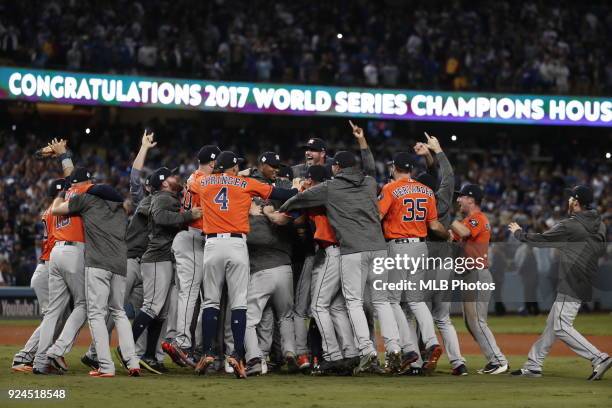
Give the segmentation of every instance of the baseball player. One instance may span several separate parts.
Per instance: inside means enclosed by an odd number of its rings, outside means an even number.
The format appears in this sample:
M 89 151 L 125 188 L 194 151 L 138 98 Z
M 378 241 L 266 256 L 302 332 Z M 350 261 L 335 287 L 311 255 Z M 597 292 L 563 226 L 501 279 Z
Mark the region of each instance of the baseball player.
M 354 358 L 358 359 L 359 351 L 355 344 L 353 331 L 349 321 L 345 301 L 340 288 L 340 253 L 337 239 L 323 208 L 315 208 L 307 210 L 306 214 L 315 227 L 314 238 L 319 249 L 312 272 L 313 281 L 312 290 L 312 314 L 321 333 L 323 354 L 317 373 L 344 373 Z M 306 175 L 305 187 L 310 188 L 326 180 L 329 176 L 324 166 L 313 165 L 308 168 Z M 283 215 L 279 213 L 272 213 L 271 206 L 263 209 L 273 222 L 283 223 Z
M 448 159 L 442 149 L 437 138 L 426 134 L 428 144 L 420 143 L 415 144 L 415 152 L 419 155 L 425 157 L 429 171 L 440 176 L 439 184 L 436 176 L 423 172 L 415 179 L 435 191 L 438 220 L 446 229 L 450 228 L 452 203 L 455 182 L 453 169 Z M 439 290 L 431 293 L 429 299 L 432 305 L 431 311 L 434 322 L 440 333 L 451 365 L 453 375 L 463 376 L 468 374 L 465 360 L 461 354 L 457 333 L 450 317 L 450 301 L 451 292 Z M 429 256 L 443 258 L 451 256 L 450 246 L 440 238 L 430 231 L 427 238 L 429 242 L 428 246 Z M 452 270 L 442 268 L 436 272 L 438 281 L 450 281 Z M 436 161 L 439 169 L 434 167 Z M 435 154 L 435 162 L 431 153 Z
M 146 129 L 141 139 L 141 145 L 132 165 L 130 173 L 130 195 L 135 211 L 129 222 L 126 234 L 127 256 L 127 264 L 126 283 L 124 304 L 132 303 L 134 310 L 141 309 L 143 300 L 142 276 L 140 268 L 140 258 L 145 251 L 149 240 L 148 214 L 151 200 L 150 191 L 150 176 L 147 178 L 144 187 L 141 181 L 142 171 L 148 151 L 158 144 L 154 140 L 154 134 Z M 99 368 L 94 342 L 92 342 L 88 351 L 81 359 L 82 363 L 94 370 Z M 146 336 L 141 336 L 135 344 L 137 356 L 143 355 L 146 345 Z M 110 335 L 114 326 L 114 320 L 108 316 L 107 324 Z M 158 360 L 160 354 L 158 350 Z
M 176 263 L 176 271 L 178 291 L 177 320 L 177 335 L 173 343 L 163 342 L 162 347 L 174 360 L 195 368 L 195 363 L 190 355 L 192 346 L 191 326 L 197 301 L 202 289 L 203 267 L 202 263 L 203 255 L 202 219 L 198 218 L 188 224 L 188 229 L 181 231 L 176 235 L 172 244 L 172 250 Z M 183 196 L 182 211 L 190 211 L 193 205 L 197 206 L 200 201 L 196 188 L 201 177 L 212 174 L 214 168 L 215 160 L 220 153 L 219 147 L 212 145 L 207 145 L 202 147 L 198 153 L 199 168 L 188 177 Z
M 387 254 L 385 241 L 381 231 L 377 200 L 377 184 L 374 178 L 368 174 L 374 174 L 373 158 L 370 151 L 369 159 L 363 163 L 365 172 L 357 168 L 355 156 L 347 151 L 340 151 L 334 156 L 332 169 L 334 176 L 334 180 L 328 180 L 300 193 L 288 201 L 280 209 L 281 213 L 298 209 L 324 206 L 331 225 L 340 245 L 341 262 L 340 271 L 342 293 L 346 300 L 349 317 L 358 343 L 361 356 L 358 366 L 354 368 L 354 375 L 367 370 L 379 359 L 371 337 L 363 306 L 365 286 L 372 287 L 374 280 L 380 280 L 383 285 L 387 282 L 388 275 L 385 271 L 379 275 L 374 274 L 372 267 L 375 258 L 384 258 Z M 377 313 L 386 350 L 394 364 L 398 364 L 401 359 L 398 328 L 391 309 L 386 291 L 371 290 L 372 304 Z M 354 125 L 350 123 L 360 146 L 365 145 L 368 151 L 363 131 L 358 131 Z
M 410 153 L 400 152 L 393 155 L 392 170 L 393 181 L 383 186 L 379 199 L 379 208 L 385 239 L 387 240 L 389 257 L 393 258 L 406 255 L 410 258 L 427 257 L 426 237 L 429 229 L 443 239 L 448 238 L 448 232 L 437 219 L 436 199 L 432 190 L 428 187 L 411 178 L 411 172 L 415 166 Z M 422 292 L 418 289 L 406 293 L 409 308 L 418 323 L 426 350 L 424 370 L 429 373 L 433 371 L 442 352 L 435 333 L 432 315 L 423 298 Z M 418 359 L 418 346 L 412 337 L 408 323 L 400 304 L 404 290 L 389 290 L 390 303 L 401 335 L 400 337 L 403 353 L 401 365 L 397 370 L 403 374 L 410 368 L 410 364 Z M 414 270 L 393 268 L 389 273 L 389 281 L 398 283 L 408 280 L 418 283 L 426 278 L 426 269 Z
M 217 157 L 215 174 L 201 178 L 198 192 L 203 210 L 203 230 L 206 235 L 204 254 L 204 300 L 202 316 L 204 354 L 196 366 L 196 373 L 205 374 L 207 367 L 215 361 L 212 350 L 212 344 L 217 331 L 222 287 L 227 281 L 228 299 L 231 310 L 231 323 L 234 342 L 234 353 L 227 361 L 233 367 L 236 378 L 246 378 L 244 341 L 245 337 L 247 296 L 249 273 L 248 251 L 246 241 L 246 235 L 249 231 L 248 215 L 250 210 L 252 197 L 260 197 L 264 199 L 275 199 L 283 201 L 296 194 L 297 190 L 280 189 L 253 179 L 238 176 L 240 159 L 232 152 L 224 151 Z
M 331 174 L 332 159 L 327 156 L 327 147 L 325 141 L 319 138 L 310 138 L 305 144 L 301 146 L 304 150 L 304 162 L 293 166 L 291 168 L 293 176 L 302 179 L 306 176 L 306 172 L 309 166 L 314 165 L 319 165 L 326 166 Z
M 569 217 L 560 221 L 549 230 L 543 233 L 525 233 L 517 223 L 511 223 L 508 228 L 517 240 L 539 247 L 557 247 L 560 253 L 560 271 L 556 297 L 548 316 L 545 330 L 529 351 L 528 360 L 521 369 L 510 373 L 514 376 L 533 377 L 541 377 L 544 360 L 557 338 L 561 340 L 577 354 L 591 362 L 592 372 L 588 379 L 590 381 L 601 380 L 606 372 L 612 365 L 612 358 L 607 354 L 597 349 L 572 326 L 582 303 L 591 299 L 594 276 L 597 270 L 598 259 L 605 253 L 606 227 L 597 211 L 591 208 L 593 200 L 593 191 L 587 186 L 579 185 L 569 190 L 568 209 Z
M 69 350 L 81 327 L 87 318 L 86 309 L 84 261 L 84 246 L 85 238 L 82 218 L 78 215 L 63 215 L 55 218 L 54 234 L 56 242 L 50 254 L 49 275 L 49 305 L 40 327 L 40 334 L 39 345 L 34 362 L 33 374 L 49 374 L 49 363 L 61 373 L 67 370 L 67 365 L 62 356 Z M 60 157 L 65 173 L 72 169 L 69 178 L 71 186 L 66 193 L 66 201 L 75 195 L 84 193 L 92 186 L 90 173 L 84 168 L 80 167 L 74 168 L 71 159 L 64 153 Z M 55 343 L 51 345 L 54 331 L 58 320 L 63 313 L 72 296 L 74 307 Z
M 281 354 L 288 367 L 289 372 L 297 372 L 298 368 L 295 353 L 295 337 L 293 317 L 293 273 L 291 267 L 291 245 L 292 231 L 288 226 L 278 227 L 270 223 L 264 214 L 249 216 L 250 229 L 247 239 L 251 275 L 249 281 L 247 300 L 247 322 L 245 340 L 247 367 L 247 373 L 251 375 L 262 374 L 260 368 L 264 356 L 258 341 L 257 328 L 262 318 L 265 307 L 270 301 L 276 315 L 281 343 Z M 277 175 L 280 164 L 280 156 L 273 152 L 265 152 L 258 159 L 258 167 L 249 177 L 266 184 L 275 185 Z M 281 206 L 278 202 L 273 202 L 271 208 Z M 273 338 L 273 333 L 266 333 L 266 337 Z M 274 326 L 269 327 L 273 330 Z
M 151 186 L 154 191 L 151 201 L 149 213 L 149 219 L 151 232 L 147 248 L 141 259 L 141 269 L 143 280 L 143 289 L 144 295 L 143 306 L 133 322 L 132 328 L 134 341 L 138 340 L 146 327 L 148 330 L 146 351 L 140 362 L 142 368 L 157 374 L 163 373 L 155 367 L 163 369 L 155 358 L 157 345 L 159 340 L 163 324 L 168 314 L 169 298 L 172 281 L 174 274 L 171 246 L 176 233 L 186 224 L 201 217 L 201 211 L 199 207 L 195 207 L 190 210 L 179 212 L 180 206 L 178 194 L 182 189 L 180 178 L 167 168 L 163 167 L 154 172 L 151 178 Z
M 78 194 L 71 195 L 66 202 L 61 196 L 55 199 L 52 206 L 52 214 L 58 216 L 81 215 L 85 228 L 85 272 L 87 308 L 87 316 L 99 363 L 99 369 L 90 371 L 89 376 L 104 378 L 115 376 L 115 369 L 110 350 L 106 318 L 109 312 L 117 329 L 123 363 L 129 371 L 129 376 L 140 376 L 139 360 L 136 355 L 134 343 L 130 331 L 130 324 L 123 307 L 124 303 L 125 280 L 127 257 L 127 248 L 125 244 L 125 233 L 127 219 L 123 205 L 123 197 L 114 189 L 107 185 L 95 185 Z M 48 351 L 49 358 L 62 362 L 64 357 L 55 353 L 53 348 Z M 79 180 L 78 172 L 82 169 L 76 168 L 72 181 Z
M 54 227 L 55 225 L 55 218 L 51 213 L 50 200 L 47 207 L 41 215 L 41 221 L 43 226 L 42 249 L 38 264 L 32 276 L 30 285 L 35 292 L 42 316 L 44 316 L 47 310 L 49 299 L 49 261 L 50 253 L 55 243 Z M 24 347 L 14 356 L 11 369 L 14 372 L 32 372 L 32 365 L 38 346 L 40 334 L 40 324 L 29 338 Z M 65 179 L 58 179 L 50 182 L 47 191 L 47 195 L 51 200 L 55 198 L 59 192 L 65 189 Z M 58 329 L 63 328 L 63 320 L 59 318 L 55 334 L 59 334 Z
M 463 279 L 469 283 L 492 283 L 492 277 L 488 267 L 488 247 L 490 239 L 490 226 L 487 216 L 481 211 L 480 206 L 483 196 L 483 192 L 479 185 L 471 184 L 466 184 L 458 193 L 457 201 L 460 206 L 460 211 L 465 217 L 462 221 L 454 220 L 451 225 L 454 240 L 463 242 L 464 246 L 463 251 L 466 259 L 470 259 L 475 268 L 464 272 Z M 500 350 L 492 333 L 487 324 L 488 307 L 491 293 L 487 291 L 480 291 L 476 293 L 464 293 L 463 310 L 466 325 L 472 336 L 479 345 L 488 362 L 483 369 L 478 370 L 478 374 L 488 374 L 497 375 L 508 371 L 509 365 L 507 360 Z

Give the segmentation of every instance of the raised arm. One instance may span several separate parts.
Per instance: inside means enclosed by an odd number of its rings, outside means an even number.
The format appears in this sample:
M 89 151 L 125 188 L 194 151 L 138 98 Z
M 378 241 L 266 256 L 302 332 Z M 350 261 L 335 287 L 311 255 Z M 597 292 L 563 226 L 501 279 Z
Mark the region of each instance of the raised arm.
M 68 177 L 72 173 L 74 166 L 72 160 L 72 156 L 70 152 L 67 148 L 67 141 L 63 139 L 58 140 L 54 139 L 47 145 L 53 152 L 55 157 L 58 157 L 62 166 L 63 172 L 64 177 Z
M 376 170 L 375 163 L 372 152 L 367 143 L 364 132 L 362 128 L 356 125 L 354 125 L 352 121 L 349 121 L 353 134 L 359 145 L 362 162 L 363 170 L 365 174 L 375 177 L 376 175 Z
M 130 174 L 130 194 L 134 205 L 137 206 L 144 196 L 144 190 L 141 181 L 141 174 L 148 150 L 156 146 L 158 142 L 154 142 L 154 133 L 148 133 L 146 128 L 142 138 L 140 149 L 132 165 L 132 168 Z

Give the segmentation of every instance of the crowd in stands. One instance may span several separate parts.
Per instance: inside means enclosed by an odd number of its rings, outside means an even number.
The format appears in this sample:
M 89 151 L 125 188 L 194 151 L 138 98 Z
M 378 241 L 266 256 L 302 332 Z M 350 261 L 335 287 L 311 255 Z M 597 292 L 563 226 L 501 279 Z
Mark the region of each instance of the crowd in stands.
M 608 242 L 612 241 L 612 163 L 601 154 L 601 146 L 582 147 L 568 143 L 557 143 L 564 151 L 546 150 L 533 140 L 520 143 L 508 136 L 498 135 L 492 138 L 485 151 L 479 143 L 466 137 L 457 142 L 443 145 L 455 169 L 457 190 L 465 181 L 482 185 L 486 194 L 483 207 L 491 222 L 493 241 L 507 241 L 506 225 L 513 219 L 530 230 L 540 232 L 549 228 L 566 214 L 566 199 L 562 189 L 578 184 L 588 184 L 594 189 L 597 206 L 608 227 Z M 61 175 L 61 167 L 56 160 L 38 161 L 33 156 L 33 152 L 44 144 L 48 136 L 45 131 L 7 128 L 0 130 L 0 285 L 27 285 L 35 266 L 42 230 L 38 215 L 46 204 L 46 182 Z M 331 153 L 344 148 L 357 149 L 347 126 L 346 132 L 333 128 L 323 136 L 298 129 L 290 136 L 259 134 L 257 130 L 244 129 L 208 130 L 206 136 L 186 122 L 158 126 L 159 144 L 148 156 L 144 172 L 149 172 L 162 165 L 170 167 L 178 166 L 185 177 L 197 167 L 195 156 L 200 144 L 215 143 L 224 149 L 233 150 L 247 158 L 247 165 L 256 166 L 257 155 L 265 151 L 276 150 L 286 164 L 298 164 L 305 156 L 296 146 L 313 136 L 325 137 Z M 142 127 L 125 125 L 93 130 L 93 134 L 85 135 L 82 130 L 65 133 L 77 164 L 89 167 L 97 181 L 112 184 L 128 197 L 130 167 L 139 146 Z M 383 184 L 388 178 L 386 163 L 393 153 L 414 145 L 416 136 L 378 134 L 369 127 L 367 134 L 376 162 L 379 184 Z
M 31 67 L 107 73 L 142 74 L 209 79 L 423 89 L 605 95 L 612 91 L 612 8 L 606 1 L 532 0 L 522 2 L 473 0 L 435 1 L 430 0 L 342 1 L 188 0 L 107 1 L 79 0 L 30 0 L 1 2 L 0 7 L 0 63 Z

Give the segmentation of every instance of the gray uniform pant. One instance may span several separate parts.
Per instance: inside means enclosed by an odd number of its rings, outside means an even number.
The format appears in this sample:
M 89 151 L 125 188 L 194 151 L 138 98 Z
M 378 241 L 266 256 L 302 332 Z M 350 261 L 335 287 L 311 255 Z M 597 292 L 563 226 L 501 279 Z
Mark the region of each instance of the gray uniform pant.
M 125 292 L 123 304 L 131 303 L 135 311 L 142 307 L 143 299 L 143 293 L 142 276 L 140 268 L 140 258 L 127 258 L 127 270 L 125 288 Z M 136 355 L 141 356 L 144 354 L 146 346 L 146 328 L 142 335 L 140 336 L 135 345 Z M 94 343 L 92 342 L 89 349 L 86 354 L 89 357 L 97 361 L 98 359 Z M 110 336 L 114 327 L 114 320 L 109 313 L 106 318 L 106 322 L 108 330 Z M 161 351 L 163 358 L 164 354 L 163 351 Z
M 271 300 L 279 323 L 282 354 L 295 353 L 295 334 L 293 322 L 293 279 L 291 265 L 284 265 L 274 268 L 258 271 L 251 275 L 248 289 L 247 304 L 247 321 L 245 338 L 246 356 L 247 361 L 253 358 L 262 358 L 263 354 L 260 348 L 256 329 L 260 322 L 267 303 Z
M 99 268 L 85 267 L 86 283 L 87 313 L 92 338 L 97 354 L 101 373 L 115 373 L 115 367 L 110 353 L 109 334 L 105 319 L 110 315 L 117 330 L 120 348 L 124 359 L 126 359 L 129 368 L 139 368 L 139 360 L 136 355 L 130 323 L 124 309 L 125 285 L 126 277 Z
M 203 260 L 204 268 L 204 296 L 203 309 L 210 307 L 220 309 L 221 296 L 224 285 L 227 281 L 228 295 L 228 305 L 231 310 L 240 309 L 247 309 L 247 293 L 249 282 L 249 258 L 246 240 L 242 238 L 225 236 L 206 239 Z
M 556 340 L 559 339 L 565 343 L 570 349 L 580 356 L 590 361 L 594 367 L 606 359 L 608 355 L 600 351 L 578 332 L 573 326 L 573 322 L 579 311 L 581 305 L 581 301 L 568 295 L 558 293 L 549 313 L 547 320 L 546 327 L 539 339 L 534 343 L 529 352 L 527 361 L 524 366 L 525 369 L 541 371 L 545 358 Z
M 374 274 L 373 269 L 374 258 L 383 258 L 387 256 L 387 250 L 369 251 L 341 255 L 340 271 L 342 292 L 346 302 L 349 317 L 358 345 L 361 355 L 374 354 L 376 350 L 370 336 L 370 332 L 363 306 L 364 293 L 367 286 L 371 288 L 371 303 L 376 312 L 380 325 L 381 332 L 387 352 L 393 352 L 400 351 L 399 340 L 399 333 L 392 309 L 389 303 L 387 290 L 376 290 L 373 284 L 378 280 L 381 288 L 388 282 L 388 272 L 384 271 L 380 274 Z
M 431 277 L 423 270 L 414 271 L 406 269 L 392 269 L 389 273 L 389 282 L 399 283 L 405 280 L 415 283 L 415 290 L 407 291 L 397 290 L 389 291 L 389 299 L 400 333 L 401 346 L 404 352 L 414 351 L 418 350 L 418 339 L 414 337 L 415 332 L 409 328 L 407 319 L 401 307 L 402 295 L 405 295 L 409 309 L 416 320 L 421 333 L 421 337 L 423 342 L 427 348 L 438 344 L 432 315 L 425 301 L 425 295 L 420 289 L 420 282 L 427 280 Z M 398 255 L 402 256 L 406 255 L 410 258 L 426 258 L 428 252 L 426 242 L 397 243 L 393 241 L 388 242 L 389 256 L 391 259 Z
M 46 313 L 49 301 L 49 261 L 38 264 L 32 276 L 30 286 L 35 292 L 39 306 L 40 311 L 43 318 Z M 22 349 L 14 355 L 13 361 L 19 363 L 33 363 L 38 347 L 39 342 L 41 325 L 39 325 L 32 334 Z M 64 323 L 70 314 L 70 308 L 66 307 L 63 316 L 59 319 L 56 325 L 53 341 L 58 337 L 64 325 Z
M 174 275 L 172 261 L 162 261 L 164 262 L 141 263 L 141 270 L 143 281 L 143 304 L 141 310 L 150 316 L 155 319 L 164 320 L 168 315 L 168 311 L 171 295 L 170 291 Z
M 487 323 L 488 309 L 490 299 L 493 294 L 489 291 L 482 291 L 464 292 L 463 311 L 465 323 L 470 333 L 479 346 L 485 357 L 489 363 L 497 365 L 507 365 L 508 361 L 498 347 L 493 334 L 489 328 Z M 493 281 L 491 273 L 488 269 L 476 269 L 466 272 L 463 276 L 465 282 L 472 283 L 478 282 L 491 284 Z
M 55 244 L 50 256 L 49 273 L 49 306 L 41 324 L 40 331 L 39 345 L 34 362 L 34 367 L 44 372 L 47 370 L 48 360 L 47 354 L 54 357 L 61 356 L 68 352 L 86 319 L 86 308 L 84 274 L 84 244 L 78 243 L 71 245 L 66 245 L 64 241 L 60 241 Z M 63 314 L 70 301 L 72 295 L 74 308 L 67 320 L 59 337 L 51 347 L 53 337 L 57 323 Z
M 360 355 L 356 345 L 355 338 L 349 319 L 345 300 L 342 294 L 340 276 L 340 251 L 338 247 L 331 246 L 324 249 L 324 258 L 316 261 L 314 268 L 316 280 L 313 286 L 312 307 L 312 315 L 316 322 L 322 337 L 323 359 L 330 361 L 335 361 Z
M 204 242 L 201 231 L 191 228 L 189 230 L 180 232 L 175 236 L 172 247 L 176 262 L 176 284 L 178 291 L 177 313 L 176 324 L 176 335 L 175 342 L 181 348 L 186 349 L 190 349 L 192 345 L 191 330 L 190 330 L 193 317 L 202 286 L 203 274 L 203 248 Z
M 312 272 L 315 256 L 310 254 L 305 259 L 295 290 L 294 325 L 296 348 L 296 353 L 299 355 L 309 353 L 307 342 L 308 334 L 308 327 L 311 305 L 311 298 Z

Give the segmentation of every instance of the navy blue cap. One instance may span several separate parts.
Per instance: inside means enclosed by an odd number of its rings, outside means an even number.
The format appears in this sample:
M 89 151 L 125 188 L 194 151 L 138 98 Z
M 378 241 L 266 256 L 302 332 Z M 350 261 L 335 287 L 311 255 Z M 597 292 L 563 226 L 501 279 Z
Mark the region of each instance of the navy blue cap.
M 218 157 L 221 152 L 217 145 L 205 145 L 199 150 L 198 155 L 198 159 L 200 164 L 205 164 L 210 162 L 214 160 Z
M 342 168 L 346 168 L 351 167 L 356 165 L 356 161 L 355 156 L 353 153 L 346 151 L 339 151 L 334 155 L 333 159 L 333 164 L 340 166 Z

